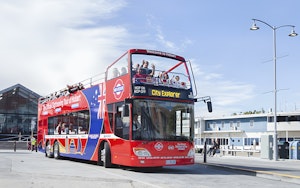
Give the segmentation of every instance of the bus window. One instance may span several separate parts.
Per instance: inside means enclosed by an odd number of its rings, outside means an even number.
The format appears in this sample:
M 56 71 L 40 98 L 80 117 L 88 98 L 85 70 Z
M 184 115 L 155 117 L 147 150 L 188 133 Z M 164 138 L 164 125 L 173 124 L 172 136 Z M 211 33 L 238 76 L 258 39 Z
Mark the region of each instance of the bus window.
M 129 139 L 129 117 L 123 117 L 122 115 L 124 108 L 124 104 L 122 103 L 117 103 L 115 107 L 116 110 L 114 116 L 115 117 L 114 122 L 115 123 L 114 130 L 115 135 L 120 137 L 124 139 Z
M 53 135 L 54 133 L 55 126 L 54 123 L 54 118 L 49 118 L 48 121 L 48 133 L 49 135 Z
M 48 123 L 49 135 L 58 134 L 87 134 L 89 129 L 89 115 L 87 110 L 85 111 L 75 112 L 73 113 L 61 115 L 59 116 L 51 117 L 48 119 Z
M 78 119 L 79 117 L 78 122 L 79 120 L 78 125 L 78 134 L 87 134 L 89 130 L 89 119 L 90 119 L 88 111 L 83 111 L 78 113 Z

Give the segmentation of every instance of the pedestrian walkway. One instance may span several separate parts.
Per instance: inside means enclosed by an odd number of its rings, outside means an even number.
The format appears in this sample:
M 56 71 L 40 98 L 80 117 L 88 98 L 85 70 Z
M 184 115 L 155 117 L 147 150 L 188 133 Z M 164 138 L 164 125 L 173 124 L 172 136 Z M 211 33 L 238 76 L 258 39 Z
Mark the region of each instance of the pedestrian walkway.
M 196 154 L 195 158 L 196 162 L 202 165 L 206 165 L 211 167 L 220 168 L 225 170 L 236 171 L 237 173 L 241 173 L 265 178 L 272 179 L 300 184 L 300 160 L 280 159 L 278 161 L 263 159 L 256 157 L 232 156 L 222 156 L 206 157 L 206 163 L 204 163 L 204 156 L 200 154 Z

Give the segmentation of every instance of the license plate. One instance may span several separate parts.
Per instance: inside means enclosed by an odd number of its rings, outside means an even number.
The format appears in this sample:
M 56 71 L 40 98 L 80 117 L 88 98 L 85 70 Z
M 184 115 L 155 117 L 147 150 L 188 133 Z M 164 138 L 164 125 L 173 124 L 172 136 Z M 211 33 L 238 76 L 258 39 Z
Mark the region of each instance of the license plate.
M 176 164 L 176 160 L 166 160 L 166 165 L 172 165 Z

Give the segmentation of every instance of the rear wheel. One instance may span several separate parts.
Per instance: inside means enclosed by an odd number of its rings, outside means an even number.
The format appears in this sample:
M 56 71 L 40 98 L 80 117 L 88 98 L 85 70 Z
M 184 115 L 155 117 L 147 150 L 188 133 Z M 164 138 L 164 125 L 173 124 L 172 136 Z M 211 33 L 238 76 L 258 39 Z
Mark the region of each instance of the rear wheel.
M 58 142 L 55 142 L 53 150 L 53 154 L 55 159 L 59 159 L 60 157 L 59 145 Z
M 50 142 L 47 142 L 45 150 L 45 155 L 46 157 L 51 158 L 52 157 L 51 152 L 51 147 Z
M 105 141 L 104 148 L 104 153 L 102 153 L 103 155 L 103 159 L 102 157 L 103 162 L 103 166 L 106 168 L 108 168 L 112 167 L 111 158 L 111 151 L 108 143 L 106 142 Z
M 98 159 L 97 163 L 99 166 L 103 166 L 103 160 L 102 157 L 103 159 L 102 154 L 103 152 L 101 151 L 103 151 L 101 147 L 102 146 L 99 146 L 98 151 Z

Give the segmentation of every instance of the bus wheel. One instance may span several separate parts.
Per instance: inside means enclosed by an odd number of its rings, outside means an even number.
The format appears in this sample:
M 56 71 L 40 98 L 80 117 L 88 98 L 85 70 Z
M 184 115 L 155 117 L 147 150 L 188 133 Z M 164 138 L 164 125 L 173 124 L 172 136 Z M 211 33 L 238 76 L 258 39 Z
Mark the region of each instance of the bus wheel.
M 102 154 L 103 152 L 104 154 L 104 150 L 99 146 L 98 153 L 98 158 L 97 165 L 102 166 L 103 166 L 103 158 L 104 158 Z
M 49 158 L 53 157 L 51 155 L 51 147 L 50 142 L 47 142 L 45 150 L 45 156 Z
M 106 141 L 104 144 L 104 153 L 103 157 L 104 155 L 103 161 L 103 165 L 105 168 L 109 168 L 112 167 L 111 158 L 111 151 L 108 143 Z
M 59 145 L 58 142 L 56 142 L 54 143 L 53 154 L 55 159 L 59 159 L 60 157 Z

